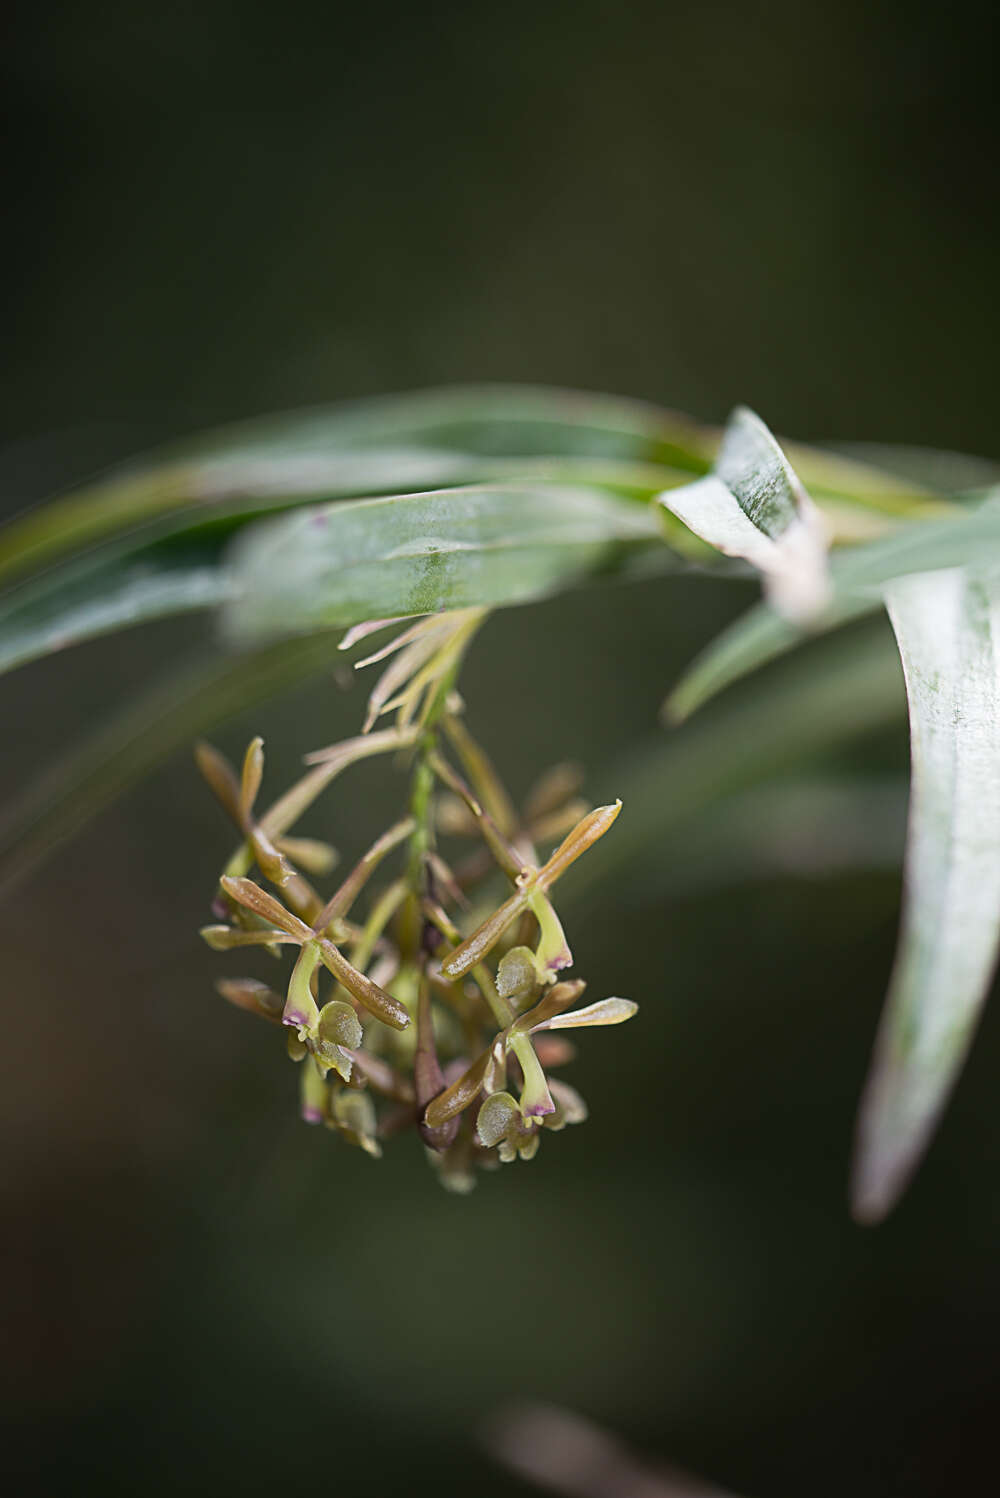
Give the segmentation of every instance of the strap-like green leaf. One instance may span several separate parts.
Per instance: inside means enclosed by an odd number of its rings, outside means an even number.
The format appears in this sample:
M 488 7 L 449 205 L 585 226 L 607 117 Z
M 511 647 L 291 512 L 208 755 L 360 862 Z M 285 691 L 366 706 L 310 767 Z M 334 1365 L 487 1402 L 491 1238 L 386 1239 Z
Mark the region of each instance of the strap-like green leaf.
M 218 537 L 198 537 L 175 546 L 157 543 L 133 547 L 119 542 L 27 580 L 0 596 L 0 674 L 48 654 L 119 629 L 171 615 L 219 606 L 229 584 L 220 564 L 221 542 Z
M 241 538 L 232 562 L 230 599 L 223 620 L 233 638 L 252 641 L 271 634 L 353 624 L 365 619 L 526 602 L 591 575 L 620 572 L 644 553 L 661 556 L 655 519 L 649 510 L 588 489 L 524 484 L 481 487 L 312 507 L 253 528 Z
M 38 657 L 99 635 L 167 615 L 213 607 L 223 603 L 229 584 L 221 559 L 233 533 L 271 511 L 291 509 L 303 503 L 303 492 L 290 485 L 289 492 L 273 496 L 253 489 L 253 465 L 245 471 L 243 494 L 219 501 L 209 515 L 191 507 L 152 521 L 26 578 L 0 593 L 0 674 Z M 611 503 L 633 510 L 637 527 L 644 524 L 639 507 L 627 503 L 620 495 L 647 498 L 664 482 L 670 471 L 658 467 L 651 472 L 574 460 L 527 464 L 520 460 L 486 465 L 517 473 L 529 468 L 537 473 L 538 490 L 564 473 L 580 485 L 609 486 Z M 455 458 L 428 468 L 427 455 L 418 453 L 418 466 L 404 466 L 401 472 L 413 484 L 432 475 L 438 481 L 456 475 Z M 364 455 L 367 485 L 390 475 L 386 454 Z M 338 485 L 363 476 L 358 462 L 351 461 L 324 493 L 339 493 Z M 460 460 L 467 476 L 473 472 L 464 458 Z
M 219 602 L 226 591 L 219 558 L 232 533 L 263 515 L 322 500 L 420 492 L 478 484 L 558 486 L 591 489 L 640 502 L 707 470 L 717 435 L 681 416 L 637 402 L 561 391 L 511 387 L 457 387 L 265 418 L 205 434 L 130 465 L 0 526 L 0 615 L 0 671 L 113 629 Z M 850 542 L 894 516 L 928 508 L 917 487 L 842 457 L 802 448 L 794 459 L 823 506 L 834 537 Z M 685 526 L 672 518 L 667 538 L 677 551 L 698 546 Z
M 707 470 L 714 434 L 689 419 L 641 402 L 560 390 L 498 386 L 435 390 L 279 414 L 210 431 L 136 460 L 77 491 L 32 509 L 0 529 L 0 582 L 50 563 L 53 559 L 168 514 L 197 511 L 210 515 L 237 501 L 280 507 L 321 499 L 410 492 L 495 479 L 552 478 L 566 482 L 595 482 L 651 494 L 671 481 L 670 469 L 681 477 Z M 557 472 L 545 472 L 554 459 Z
M 910 712 L 912 775 L 902 932 L 873 1065 L 862 1107 L 853 1184 L 854 1212 L 866 1221 L 881 1217 L 899 1196 L 926 1146 L 963 1061 L 994 970 L 1000 933 L 1000 576 L 955 569 L 900 579 L 888 588 L 887 603 L 903 661 Z

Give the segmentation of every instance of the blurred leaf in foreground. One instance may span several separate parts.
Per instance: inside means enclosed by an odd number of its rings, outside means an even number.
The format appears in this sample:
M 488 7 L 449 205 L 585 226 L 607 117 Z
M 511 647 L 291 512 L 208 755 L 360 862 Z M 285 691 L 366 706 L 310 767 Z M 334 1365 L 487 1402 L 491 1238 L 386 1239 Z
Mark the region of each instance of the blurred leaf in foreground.
M 555 389 L 488 386 L 434 390 L 265 417 L 176 442 L 21 514 L 0 528 L 0 671 L 118 628 L 223 602 L 229 582 L 222 555 L 232 535 L 263 516 L 323 501 L 395 496 L 487 484 L 537 487 L 540 505 L 559 505 L 558 489 L 582 489 L 639 508 L 655 496 L 706 472 L 718 434 L 676 413 L 639 402 Z M 934 513 L 934 496 L 920 486 L 837 454 L 795 446 L 794 462 L 824 513 L 833 540 L 851 542 L 869 538 L 905 516 Z M 682 522 L 660 510 L 673 549 L 703 564 L 712 555 Z M 521 600 L 516 587 L 508 598 L 494 578 L 493 603 Z M 575 583 L 585 574 L 571 567 L 567 580 Z
M 670 481 L 706 471 L 714 433 L 688 418 L 643 402 L 581 392 L 520 386 L 470 386 L 421 391 L 270 415 L 196 434 L 126 463 L 71 492 L 25 511 L 0 529 L 0 583 L 102 540 L 127 533 L 154 519 L 178 514 L 205 519 L 238 505 L 278 508 L 330 498 L 413 492 L 494 479 L 541 478 L 618 485 L 650 495 Z M 832 458 L 834 481 L 852 488 L 868 469 Z M 878 488 L 901 489 L 890 477 L 879 476 Z M 542 471 L 554 461 L 556 472 Z
M 887 603 L 903 661 L 910 712 L 912 780 L 902 932 L 871 1073 L 862 1106 L 852 1190 L 855 1214 L 864 1221 L 882 1218 L 902 1192 L 933 1131 L 966 1054 L 994 971 L 1000 930 L 1000 580 L 956 568 L 902 579 L 888 588 Z

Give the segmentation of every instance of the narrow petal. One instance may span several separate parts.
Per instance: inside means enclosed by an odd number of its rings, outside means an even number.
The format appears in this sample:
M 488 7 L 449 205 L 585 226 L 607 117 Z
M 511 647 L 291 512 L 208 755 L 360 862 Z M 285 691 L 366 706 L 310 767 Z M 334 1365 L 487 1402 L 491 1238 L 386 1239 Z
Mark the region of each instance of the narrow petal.
M 457 1116 L 472 1103 L 483 1089 L 484 1080 L 491 1063 L 491 1053 L 488 1049 L 452 1084 L 429 1103 L 424 1116 L 429 1127 L 438 1128 Z
M 348 629 L 339 644 L 338 649 L 342 651 L 347 651 L 360 641 L 371 634 L 394 625 L 406 622 L 407 616 L 397 616 L 388 618 L 371 620 L 357 624 Z
M 329 874 L 338 862 L 339 856 L 336 849 L 328 843 L 311 838 L 284 836 L 276 840 L 275 845 L 278 852 L 308 873 L 320 877 Z
M 300 941 L 309 941 L 315 934 L 309 927 L 290 912 L 274 897 L 248 878 L 223 876 L 220 882 L 224 890 L 238 903 Z
M 340 887 L 331 898 L 315 921 L 316 932 L 324 931 L 334 920 L 347 914 L 368 880 L 386 856 L 410 836 L 415 826 L 413 818 L 406 818 L 393 826 L 380 836 L 351 871 Z
M 498 866 L 512 881 L 516 881 L 523 872 L 524 863 L 493 819 L 463 780 L 439 754 L 435 753 L 430 756 L 431 766 L 437 776 L 464 804 L 478 831 Z
M 194 752 L 197 768 L 223 807 L 238 827 L 243 825 L 240 795 L 240 783 L 232 767 L 221 753 L 204 740 L 196 744 Z
M 221 925 L 211 925 L 201 928 L 200 935 L 213 950 L 222 951 L 254 946 L 270 946 L 275 944 L 297 942 L 298 938 L 283 930 L 259 928 L 255 929 L 242 929 Z
M 243 820 L 248 822 L 262 781 L 264 761 L 263 748 L 263 739 L 258 736 L 253 739 L 247 749 L 243 763 L 240 787 L 240 810 Z
M 610 828 L 621 810 L 622 802 L 618 800 L 612 804 L 599 807 L 585 816 L 560 845 L 541 869 L 538 880 L 539 886 L 546 891 L 560 876 Z
M 393 728 L 367 736 L 360 736 L 307 756 L 307 762 L 316 766 L 277 801 L 261 819 L 260 826 L 272 838 L 283 835 L 313 803 L 321 793 L 345 768 L 371 756 L 405 747 L 414 742 L 418 730 Z
M 484 921 L 471 936 L 460 943 L 442 962 L 441 971 L 447 978 L 458 978 L 464 976 L 490 952 L 516 917 L 529 905 L 531 886 L 514 892 L 504 904 Z
M 363 732 L 367 733 L 378 717 L 400 704 L 392 699 L 402 688 L 404 697 L 412 689 L 405 684 L 415 681 L 421 668 L 433 657 L 440 645 L 442 636 L 440 631 L 429 631 L 419 635 L 386 667 L 369 695 L 366 718 L 363 727 Z
M 433 616 L 424 615 L 417 618 L 417 622 L 401 632 L 387 644 L 368 656 L 353 662 L 354 670 L 359 671 L 379 662 L 407 646 L 422 635 L 432 623 Z
M 393 1028 L 400 1030 L 406 1029 L 410 1023 L 410 1016 L 402 1004 L 354 967 L 327 938 L 318 942 L 321 960 L 342 986 L 376 1017 Z
M 221 979 L 216 981 L 216 991 L 229 1002 L 235 1006 L 280 1025 L 284 1001 L 283 997 L 265 984 L 250 978 L 238 979 Z
M 638 1010 L 638 1005 L 633 1001 L 612 997 L 594 1003 L 584 1008 L 555 1016 L 533 1027 L 533 1031 L 538 1030 L 557 1030 L 593 1026 L 607 1026 L 621 1023 L 632 1017 Z
M 460 718 L 450 715 L 444 719 L 444 727 L 480 800 L 499 831 L 506 839 L 513 837 L 517 829 L 518 821 L 511 799 L 488 755 L 468 731 Z
M 558 983 L 548 990 L 534 1007 L 518 1018 L 515 1022 L 515 1027 L 520 1030 L 532 1032 L 541 1028 L 554 1016 L 560 1014 L 579 998 L 585 990 L 586 984 L 582 978 Z

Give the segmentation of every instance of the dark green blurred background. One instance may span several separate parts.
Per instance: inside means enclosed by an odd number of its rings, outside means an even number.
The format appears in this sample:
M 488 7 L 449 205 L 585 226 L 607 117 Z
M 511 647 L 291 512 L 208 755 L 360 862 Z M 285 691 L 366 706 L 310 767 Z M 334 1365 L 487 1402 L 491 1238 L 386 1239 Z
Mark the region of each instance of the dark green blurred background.
M 899 893 L 896 873 L 743 883 L 682 899 L 605 886 L 569 923 L 592 992 L 629 994 L 643 1012 L 625 1031 L 584 1037 L 576 1072 L 592 1121 L 546 1142 L 535 1164 L 488 1177 L 466 1201 L 440 1193 L 410 1141 L 376 1164 L 295 1122 L 294 1079 L 267 1033 L 214 1000 L 219 963 L 194 936 L 228 834 L 183 755 L 99 823 L 0 909 L 8 1024 L 3 1077 L 9 1452 L 18 1482 L 122 1493 L 522 1491 L 476 1445 L 482 1419 L 510 1400 L 536 1396 L 586 1412 L 653 1455 L 685 1464 L 753 1498 L 966 1492 L 995 1450 L 999 1322 L 996 1097 L 1000 1018 L 988 1016 L 955 1102 L 914 1190 L 885 1228 L 853 1227 L 844 1204 L 851 1121 L 891 960 Z M 647 397 L 717 420 L 739 399 L 797 438 L 893 440 L 1000 456 L 996 411 L 998 217 L 992 16 L 984 9 L 864 5 L 269 5 L 234 1 L 147 9 L 121 3 L 21 8 L 1 63 L 10 130 L 0 504 L 5 512 L 159 440 L 230 418 L 301 404 L 473 378 L 549 382 Z M 696 648 L 753 596 L 741 585 L 687 579 L 596 591 L 494 618 L 464 682 L 472 721 L 517 789 L 553 758 L 585 759 L 595 799 L 617 793 L 609 768 L 654 733 L 659 699 Z M 206 621 L 184 621 L 69 653 L 0 682 L 4 797 L 176 655 L 208 648 Z M 216 736 L 233 753 L 259 728 L 280 786 L 303 751 L 354 729 L 362 696 L 321 683 L 277 700 Z M 383 822 L 379 773 L 362 771 L 328 802 L 331 836 L 349 853 Z M 855 767 L 903 770 L 902 694 L 898 730 L 852 751 Z M 660 850 L 673 869 L 687 856 L 682 837 Z

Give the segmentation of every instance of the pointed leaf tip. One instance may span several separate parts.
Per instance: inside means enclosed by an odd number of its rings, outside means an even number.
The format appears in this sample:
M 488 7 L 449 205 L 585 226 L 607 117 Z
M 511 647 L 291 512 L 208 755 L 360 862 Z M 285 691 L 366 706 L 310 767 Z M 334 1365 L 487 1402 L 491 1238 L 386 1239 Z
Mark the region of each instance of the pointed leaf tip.
M 711 475 L 656 496 L 659 503 L 679 518 L 690 530 L 724 554 L 746 560 L 762 574 L 769 597 L 780 614 L 799 623 L 814 617 L 826 604 L 830 590 L 827 557 L 827 538 L 824 523 L 775 438 L 761 420 L 746 407 L 739 407 L 731 414 Z

